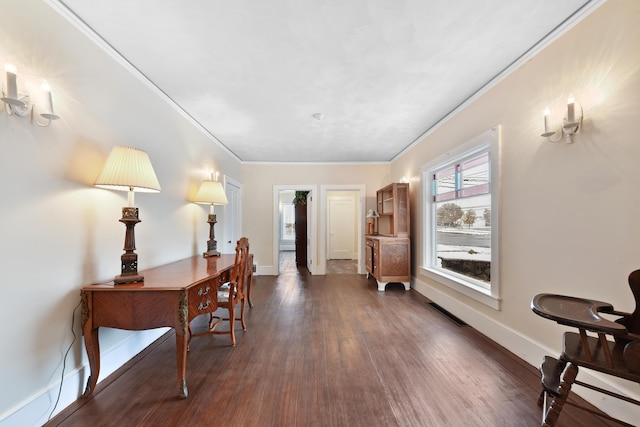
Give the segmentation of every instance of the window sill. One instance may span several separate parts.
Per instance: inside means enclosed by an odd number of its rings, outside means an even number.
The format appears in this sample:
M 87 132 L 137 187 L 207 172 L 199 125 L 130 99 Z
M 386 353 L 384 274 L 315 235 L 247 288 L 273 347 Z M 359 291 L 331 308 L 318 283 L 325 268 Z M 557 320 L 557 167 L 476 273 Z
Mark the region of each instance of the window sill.
M 490 290 L 482 287 L 469 280 L 465 280 L 452 274 L 449 274 L 439 269 L 424 267 L 419 268 L 430 278 L 441 284 L 450 288 L 462 294 L 496 310 L 500 310 L 500 304 L 501 300 L 496 296 L 492 295 Z

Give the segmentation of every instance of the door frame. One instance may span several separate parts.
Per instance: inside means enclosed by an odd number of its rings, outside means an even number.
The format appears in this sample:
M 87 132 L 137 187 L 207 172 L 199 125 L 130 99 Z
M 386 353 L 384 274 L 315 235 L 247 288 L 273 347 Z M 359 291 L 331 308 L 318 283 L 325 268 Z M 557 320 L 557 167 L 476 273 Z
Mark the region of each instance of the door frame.
M 273 270 L 275 275 L 279 275 L 279 259 L 280 251 L 279 247 L 280 235 L 280 223 L 279 200 L 279 195 L 281 190 L 308 191 L 314 202 L 316 201 L 318 192 L 317 185 L 273 185 L 273 239 Z M 306 238 L 311 240 L 310 246 L 311 250 L 310 258 L 312 262 L 310 272 L 313 275 L 319 274 L 318 271 L 317 243 L 318 239 L 317 226 L 317 209 L 308 210 L 307 215 L 307 220 L 310 224 L 311 231 L 311 235 Z
M 239 234 L 238 238 L 242 237 L 242 186 L 241 182 L 232 178 L 225 174 L 223 177 L 223 186 L 227 197 L 229 200 L 229 195 L 227 191 L 227 184 L 238 188 L 238 200 L 231 200 L 231 203 L 223 206 L 223 220 L 225 224 L 222 231 L 223 238 L 221 248 L 219 248 L 220 252 L 225 253 L 235 253 L 236 242 L 234 242 L 231 236 L 234 230 L 230 230 L 232 224 L 228 219 L 233 216 L 237 220 Z
M 364 274 L 363 240 L 364 232 L 364 221 L 363 221 L 366 197 L 366 184 L 340 185 L 320 185 L 320 229 L 319 250 L 317 256 L 317 274 L 322 275 L 326 275 L 326 249 L 327 227 L 327 191 L 354 191 L 358 192 L 356 233 L 358 233 L 357 246 L 358 259 L 357 266 L 357 274 Z

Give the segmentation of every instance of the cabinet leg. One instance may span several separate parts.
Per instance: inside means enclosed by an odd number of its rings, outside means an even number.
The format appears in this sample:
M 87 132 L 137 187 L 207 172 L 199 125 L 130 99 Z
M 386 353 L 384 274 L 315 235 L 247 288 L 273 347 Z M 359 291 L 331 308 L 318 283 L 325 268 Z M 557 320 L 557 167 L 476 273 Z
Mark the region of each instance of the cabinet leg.
M 406 291 L 410 290 L 410 282 L 402 282 L 405 288 L 405 290 L 408 290 Z
M 388 282 L 383 282 L 377 281 L 378 287 L 378 291 L 382 291 L 381 292 L 385 291 L 385 288 Z

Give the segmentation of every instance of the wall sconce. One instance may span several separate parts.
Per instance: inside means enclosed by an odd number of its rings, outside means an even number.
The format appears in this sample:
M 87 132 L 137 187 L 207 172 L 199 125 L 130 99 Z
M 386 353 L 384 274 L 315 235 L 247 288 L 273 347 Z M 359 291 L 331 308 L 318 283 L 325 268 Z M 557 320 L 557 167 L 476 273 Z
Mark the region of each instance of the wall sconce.
M 16 68 L 10 64 L 5 65 L 6 77 L 6 82 L 1 99 L 5 104 L 5 108 L 8 114 L 23 117 L 30 115 L 32 122 L 39 126 L 46 127 L 52 122 L 50 121 L 59 119 L 59 116 L 54 113 L 51 89 L 47 82 L 43 81 L 42 87 L 44 98 L 44 107 L 36 116 L 35 109 L 31 97 L 28 93 L 18 91 Z M 45 122 L 38 121 L 37 115 L 43 118 L 47 121 Z
M 122 217 L 119 221 L 126 225 L 126 230 L 124 248 L 125 253 L 121 257 L 121 274 L 115 277 L 114 283 L 119 284 L 141 282 L 145 279 L 137 271 L 137 259 L 134 230 L 135 225 L 140 222 L 138 214 L 138 208 L 134 207 L 134 191 L 145 192 L 160 192 L 160 186 L 148 156 L 146 152 L 135 148 L 115 146 L 109 155 L 101 173 L 94 183 L 95 186 L 113 190 L 128 191 L 128 207 L 122 207 Z
M 229 203 L 221 183 L 213 180 L 204 180 L 201 184 L 194 201 L 196 203 L 210 205 L 210 211 L 208 217 L 208 222 L 210 226 L 209 240 L 207 242 L 207 251 L 203 252 L 203 257 L 218 256 L 221 254 L 217 250 L 217 243 L 215 239 L 214 226 L 216 223 L 216 216 L 214 213 L 214 205 L 225 205 Z
M 560 132 L 552 130 L 549 117 L 551 113 L 549 108 L 545 109 L 544 114 L 544 131 L 540 136 L 545 137 L 551 142 L 558 142 L 564 134 L 565 138 L 565 142 L 569 144 L 573 142 L 572 135 L 579 133 L 582 124 L 583 116 L 582 106 L 576 102 L 574 98 L 570 97 L 567 102 L 567 115 L 563 119 L 563 124 L 559 131 Z M 559 133 L 558 139 L 551 139 L 555 134 Z
M 44 94 L 44 108 L 39 115 L 44 118 L 48 120 L 46 124 L 42 124 L 36 121 L 34 122 L 40 126 L 48 126 L 52 120 L 57 120 L 61 117 L 55 114 L 53 106 L 52 94 L 50 86 L 44 79 L 42 83 L 42 87 Z

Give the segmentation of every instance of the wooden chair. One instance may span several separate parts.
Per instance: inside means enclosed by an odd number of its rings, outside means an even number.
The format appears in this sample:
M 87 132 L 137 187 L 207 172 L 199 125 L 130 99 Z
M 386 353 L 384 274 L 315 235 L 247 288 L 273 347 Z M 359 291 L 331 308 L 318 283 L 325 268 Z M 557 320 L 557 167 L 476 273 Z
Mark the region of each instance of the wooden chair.
M 572 385 L 577 384 L 639 406 L 640 401 L 577 380 L 578 368 L 583 367 L 628 380 L 640 384 L 640 269 L 629 274 L 629 283 L 637 306 L 632 314 L 616 311 L 611 304 L 605 302 L 552 294 L 539 294 L 532 299 L 531 308 L 536 314 L 555 321 L 560 324 L 577 328 L 578 332 L 565 332 L 563 336 L 563 350 L 558 360 L 546 355 L 540 369 L 542 380 L 542 390 L 538 403 L 543 408 L 542 426 L 554 427 L 565 403 L 574 406 L 609 420 L 628 426 L 633 426 L 620 420 L 571 402 L 567 401 Z M 599 312 L 620 317 L 614 321 L 606 320 Z
M 254 258 L 249 253 L 249 243 L 247 237 L 242 237 L 237 242 L 234 266 L 229 277 L 229 281 L 220 286 L 217 292 L 217 307 L 228 310 L 229 317 L 222 317 L 212 314 L 209 321 L 208 330 L 198 333 L 192 333 L 190 325 L 189 327 L 190 337 L 212 334 L 230 334 L 232 346 L 236 344 L 235 333 L 235 322 L 240 320 L 243 331 L 247 329 L 244 317 L 246 301 L 246 287 L 252 276 L 252 267 L 253 261 L 249 265 L 249 260 Z M 224 321 L 229 321 L 229 330 L 221 331 L 215 329 Z M 240 304 L 240 310 L 239 317 L 236 317 L 237 304 Z

